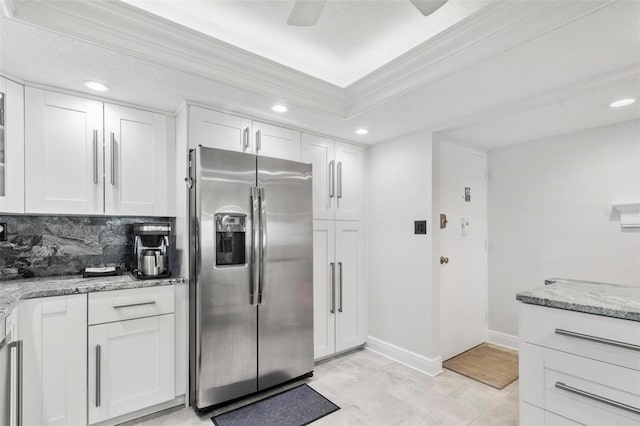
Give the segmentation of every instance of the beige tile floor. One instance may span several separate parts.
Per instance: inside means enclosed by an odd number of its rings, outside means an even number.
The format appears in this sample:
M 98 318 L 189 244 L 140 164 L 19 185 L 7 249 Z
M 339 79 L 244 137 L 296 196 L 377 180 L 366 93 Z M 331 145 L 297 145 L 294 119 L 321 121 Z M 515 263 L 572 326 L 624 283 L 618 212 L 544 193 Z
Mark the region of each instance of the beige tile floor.
M 334 425 L 518 425 L 518 380 L 502 390 L 498 390 L 448 370 L 435 377 L 429 377 L 407 367 L 367 350 L 359 350 L 316 364 L 314 376 L 304 381 L 342 408 L 316 422 L 317 426 Z M 209 415 L 200 419 L 191 409 L 182 408 L 173 410 L 143 421 L 129 423 L 138 426 L 170 426 L 212 425 Z M 236 407 L 242 403 L 227 407 L 223 411 Z

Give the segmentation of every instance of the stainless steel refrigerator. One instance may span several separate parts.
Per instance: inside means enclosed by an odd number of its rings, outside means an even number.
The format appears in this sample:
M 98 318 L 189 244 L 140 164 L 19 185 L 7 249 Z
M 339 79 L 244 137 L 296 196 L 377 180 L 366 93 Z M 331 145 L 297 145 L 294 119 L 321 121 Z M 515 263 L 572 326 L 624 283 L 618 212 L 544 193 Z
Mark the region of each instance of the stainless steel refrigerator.
M 260 391 L 311 373 L 313 369 L 313 311 L 312 172 L 311 165 L 296 162 L 210 148 L 199 147 L 190 152 L 190 232 L 191 238 L 190 297 L 190 396 L 192 405 L 199 411 Z

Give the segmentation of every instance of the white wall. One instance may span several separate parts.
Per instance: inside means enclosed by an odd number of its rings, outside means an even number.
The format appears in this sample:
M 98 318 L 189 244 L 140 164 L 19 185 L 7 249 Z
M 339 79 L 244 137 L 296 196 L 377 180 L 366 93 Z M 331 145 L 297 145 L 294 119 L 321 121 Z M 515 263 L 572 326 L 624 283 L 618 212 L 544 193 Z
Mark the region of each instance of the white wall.
M 489 329 L 517 336 L 517 303 L 514 295 L 523 290 L 542 286 L 544 278 L 561 277 L 636 285 L 640 285 L 640 230 L 621 231 L 619 220 L 612 215 L 612 204 L 640 202 L 640 122 L 638 120 L 496 149 L 489 152 L 489 187 L 488 204 L 489 226 Z
M 432 179 L 431 174 L 431 133 L 423 132 L 373 146 L 369 149 L 368 178 L 367 235 L 369 251 L 368 265 L 369 289 L 369 336 L 426 358 L 437 357 L 433 345 L 432 326 L 433 300 L 431 284 L 431 249 L 433 224 L 431 218 Z M 414 220 L 428 220 L 427 235 L 414 235 Z

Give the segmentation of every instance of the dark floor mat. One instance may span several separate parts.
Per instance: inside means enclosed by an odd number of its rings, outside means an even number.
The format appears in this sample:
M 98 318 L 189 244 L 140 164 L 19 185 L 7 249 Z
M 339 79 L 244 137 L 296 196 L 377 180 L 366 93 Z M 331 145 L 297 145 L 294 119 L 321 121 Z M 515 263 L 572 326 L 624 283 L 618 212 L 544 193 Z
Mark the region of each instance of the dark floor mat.
M 301 426 L 306 425 L 339 409 L 340 408 L 307 385 L 304 384 L 267 398 L 211 418 L 214 424 L 218 426 Z

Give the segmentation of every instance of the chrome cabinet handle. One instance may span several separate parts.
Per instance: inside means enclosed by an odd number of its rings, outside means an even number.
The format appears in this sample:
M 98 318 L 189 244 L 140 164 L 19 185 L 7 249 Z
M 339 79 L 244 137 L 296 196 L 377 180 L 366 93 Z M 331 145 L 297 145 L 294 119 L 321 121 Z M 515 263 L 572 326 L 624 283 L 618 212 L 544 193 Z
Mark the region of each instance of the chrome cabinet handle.
M 335 282 L 335 263 L 331 261 L 330 265 L 331 271 L 331 301 L 332 301 L 330 313 L 334 314 L 335 312 L 335 294 L 336 296 L 335 287 L 336 287 Z
M 110 132 L 110 154 L 111 160 L 110 181 L 111 185 L 115 185 L 115 136 L 114 132 Z
M 101 346 L 98 344 L 95 349 L 96 363 L 96 379 L 95 400 L 95 406 L 100 408 L 101 402 Z
M 113 309 L 119 309 L 131 307 L 143 306 L 148 305 L 152 305 L 156 304 L 156 301 L 145 301 L 143 302 L 139 302 L 128 304 L 116 305 L 112 305 Z
M 258 130 L 256 133 L 256 152 L 258 152 L 261 150 L 262 146 L 262 135 L 261 130 Z
M 15 347 L 16 357 L 16 404 L 15 408 L 16 410 L 15 417 L 17 426 L 22 426 L 23 422 L 23 344 L 22 340 L 19 340 L 8 344 L 9 351 L 10 350 Z
M 332 198 L 335 196 L 335 161 L 333 160 L 329 162 L 329 197 Z
M 571 386 L 569 386 L 562 382 L 556 382 L 555 387 L 580 396 L 617 408 L 633 413 L 640 416 L 640 408 L 638 408 L 625 404 L 594 394 Z
M 259 192 L 257 187 L 252 187 L 251 190 L 252 218 L 251 217 L 252 225 L 251 256 L 252 266 L 252 274 L 251 278 L 252 282 L 251 293 L 251 304 L 256 307 L 258 303 L 259 273 L 259 261 L 258 248 L 260 235 L 258 226 L 259 224 Z
M 640 351 L 640 346 L 629 343 L 608 339 L 584 334 L 570 331 L 562 329 L 555 329 L 555 333 L 561 335 L 572 337 L 585 340 L 604 344 L 623 348 L 638 351 Z
M 98 132 L 95 128 L 93 131 L 93 157 L 94 162 L 93 166 L 93 178 L 94 184 L 98 184 Z
M 249 131 L 250 131 L 249 127 L 246 127 L 243 132 L 243 145 L 245 152 L 249 147 Z
M 343 271 L 342 262 L 338 262 L 339 272 L 339 295 L 340 299 L 339 308 L 338 310 L 341 314 L 343 311 Z
M 343 197 L 342 190 L 342 162 L 338 162 L 337 167 L 337 171 L 338 189 L 337 198 L 339 199 Z
M 259 304 L 264 304 L 264 289 L 265 285 L 264 280 L 264 260 L 267 248 L 267 232 L 266 221 L 265 188 L 259 188 L 260 210 L 260 220 L 259 224 L 260 230 L 260 252 L 259 257 L 260 261 L 259 270 L 259 285 L 258 292 Z

